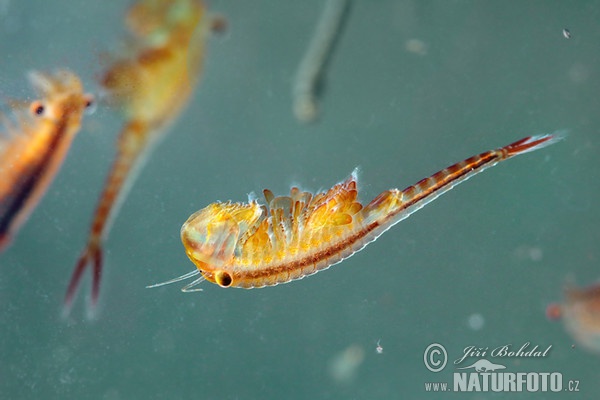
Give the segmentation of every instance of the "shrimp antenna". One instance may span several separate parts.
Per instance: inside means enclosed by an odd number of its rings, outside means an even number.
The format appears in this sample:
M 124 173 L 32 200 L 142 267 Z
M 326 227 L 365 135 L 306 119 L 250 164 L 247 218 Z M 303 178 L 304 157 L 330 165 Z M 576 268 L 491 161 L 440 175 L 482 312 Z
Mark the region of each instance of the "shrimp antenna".
M 181 289 L 181 291 L 187 293 L 200 291 L 204 290 L 202 288 L 198 288 L 192 289 L 195 285 L 196 286 L 202 282 L 206 279 L 203 275 L 201 277 L 188 284 Z
M 148 288 L 154 288 L 159 287 L 177 282 L 184 280 L 199 274 L 200 272 L 199 270 L 195 269 L 194 270 L 190 272 L 176 278 L 161 283 L 153 284 L 145 287 Z M 203 277 L 199 279 L 198 279 L 187 285 L 181 290 L 185 291 L 187 290 L 182 290 L 196 285 L 201 282 L 205 278 Z

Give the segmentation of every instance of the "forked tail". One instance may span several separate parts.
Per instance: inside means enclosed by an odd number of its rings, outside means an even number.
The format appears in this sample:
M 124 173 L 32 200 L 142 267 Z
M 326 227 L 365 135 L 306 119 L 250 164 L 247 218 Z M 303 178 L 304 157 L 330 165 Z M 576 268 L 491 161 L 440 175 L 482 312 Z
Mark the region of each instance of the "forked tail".
M 67 316 L 70 312 L 74 298 L 77 292 L 83 274 L 90 264 L 92 268 L 92 285 L 90 311 L 94 311 L 98 301 L 102 270 L 102 248 L 100 242 L 89 242 L 85 249 L 81 254 L 76 266 L 73 271 L 67 290 L 63 307 L 63 315 Z
M 527 137 L 498 149 L 485 152 L 450 166 L 436 173 L 401 191 L 394 189 L 383 192 L 378 196 L 362 210 L 366 223 L 378 225 L 374 232 L 375 238 L 389 228 L 437 198 L 457 185 L 471 177 L 500 162 L 517 155 L 537 150 L 557 142 L 565 137 L 565 132 L 555 132 L 557 133 Z
M 548 134 L 531 136 L 522 139 L 496 150 L 496 152 L 501 152 L 505 155 L 501 160 L 509 158 L 516 155 L 534 151 L 553 144 L 565 138 L 567 133 L 564 131 L 557 131 L 552 134 Z
M 0 233 L 0 253 L 6 249 L 10 244 L 10 238 L 8 234 L 6 233 Z
M 88 265 L 92 265 L 92 273 L 93 277 L 91 299 L 91 311 L 93 311 L 98 299 L 102 268 L 102 250 L 103 242 L 108 235 L 113 220 L 117 215 L 120 205 L 126 196 L 130 187 L 143 160 L 142 156 L 147 149 L 148 144 L 145 140 L 148 134 L 147 126 L 141 124 L 127 123 L 119 136 L 119 149 L 103 188 L 92 222 L 86 247 L 81 254 L 72 275 L 65 298 L 63 314 L 68 315 L 82 276 Z

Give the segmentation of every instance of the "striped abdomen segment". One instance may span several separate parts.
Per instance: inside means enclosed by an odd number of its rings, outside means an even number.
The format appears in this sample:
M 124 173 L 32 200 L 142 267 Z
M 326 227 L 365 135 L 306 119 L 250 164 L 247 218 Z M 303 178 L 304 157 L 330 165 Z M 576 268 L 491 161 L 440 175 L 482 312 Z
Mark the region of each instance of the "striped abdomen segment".
M 369 234 L 375 236 L 370 241 L 376 239 L 380 234 L 462 182 L 486 169 L 514 156 L 542 148 L 561 140 L 563 135 L 548 135 L 530 136 L 495 150 L 485 152 L 452 165 L 436 173 L 401 191 L 394 189 L 384 192 L 378 196 L 362 210 L 369 226 L 375 226 Z

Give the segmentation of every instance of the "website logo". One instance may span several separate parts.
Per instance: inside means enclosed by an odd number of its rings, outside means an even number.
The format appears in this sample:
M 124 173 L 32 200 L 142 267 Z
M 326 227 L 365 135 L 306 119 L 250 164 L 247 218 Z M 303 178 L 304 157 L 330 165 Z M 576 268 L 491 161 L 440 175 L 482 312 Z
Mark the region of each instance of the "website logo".
M 464 348 L 460 357 L 454 360 L 449 369 L 451 368 L 451 381 L 425 382 L 425 390 L 429 392 L 560 392 L 564 391 L 579 392 L 579 380 L 569 379 L 564 379 L 563 374 L 556 371 L 508 371 L 507 362 L 511 359 L 536 358 L 544 358 L 549 356 L 552 346 L 532 346 L 529 341 L 519 346 L 514 346 L 510 344 L 499 346 L 494 348 L 469 346 Z M 444 370 L 448 364 L 448 353 L 444 346 L 438 343 L 432 343 L 425 349 L 423 358 L 426 368 L 433 373 L 438 373 Z

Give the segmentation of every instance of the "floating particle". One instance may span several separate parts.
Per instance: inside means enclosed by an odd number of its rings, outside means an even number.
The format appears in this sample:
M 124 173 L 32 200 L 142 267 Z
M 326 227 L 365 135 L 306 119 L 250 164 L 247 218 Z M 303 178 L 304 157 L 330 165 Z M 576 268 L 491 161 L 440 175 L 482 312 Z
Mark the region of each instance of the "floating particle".
M 406 41 L 405 45 L 405 49 L 409 52 L 422 56 L 426 55 L 427 53 L 427 47 L 426 43 L 419 39 L 414 39 L 414 38 Z
M 485 323 L 484 317 L 480 314 L 478 313 L 474 313 L 468 317 L 467 323 L 470 329 L 477 331 L 482 329 Z
M 344 350 L 333 357 L 331 361 L 329 371 L 332 378 L 339 383 L 348 383 L 353 380 L 359 367 L 362 363 L 364 359 L 364 349 L 358 345 L 354 344 L 348 347 Z
M 536 262 L 542 261 L 543 257 L 543 251 L 540 247 L 528 245 L 522 245 L 515 249 L 514 253 L 515 257 L 521 260 L 528 260 Z
M 541 261 L 543 257 L 543 252 L 541 248 L 537 247 L 531 247 L 529 250 L 529 257 L 530 257 L 532 261 Z

